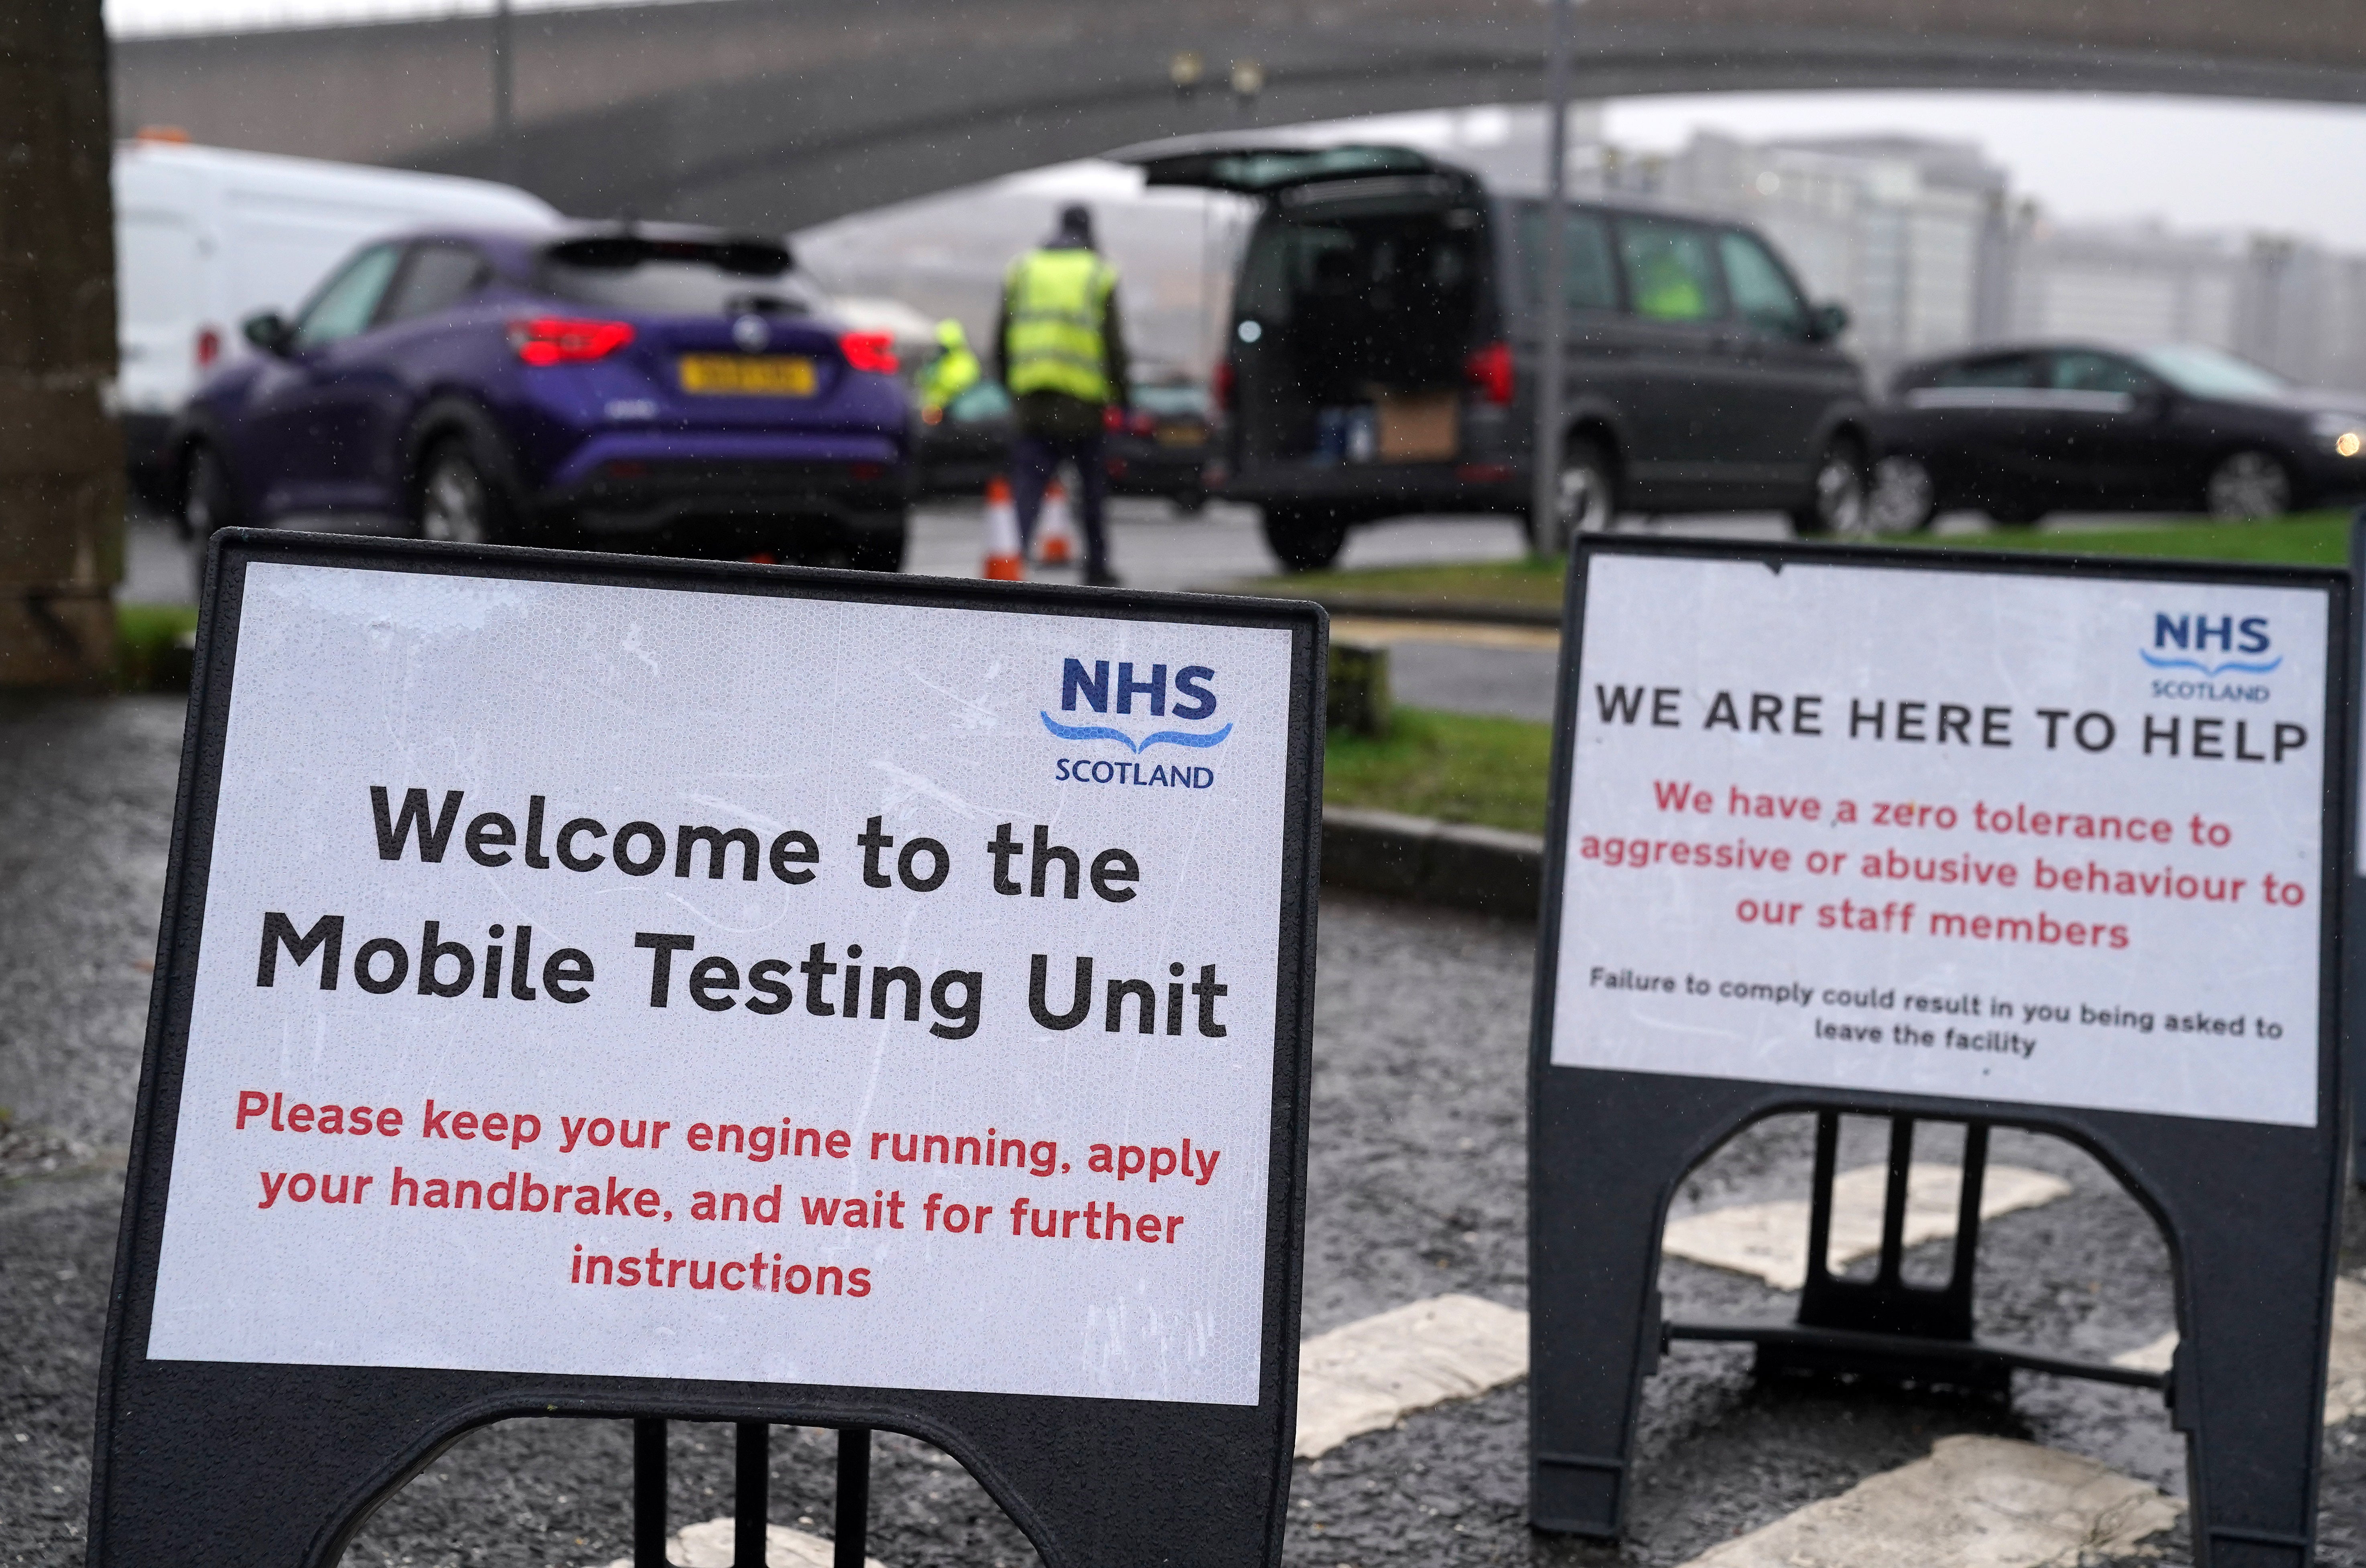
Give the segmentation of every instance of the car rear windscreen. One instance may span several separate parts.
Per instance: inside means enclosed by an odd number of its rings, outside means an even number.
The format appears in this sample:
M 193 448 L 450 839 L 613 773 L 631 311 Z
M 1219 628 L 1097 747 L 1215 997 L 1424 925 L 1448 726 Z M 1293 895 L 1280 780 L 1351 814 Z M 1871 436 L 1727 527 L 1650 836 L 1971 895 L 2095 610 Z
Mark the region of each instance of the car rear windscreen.
M 784 246 L 760 241 L 663 241 L 627 236 L 568 241 L 546 250 L 537 273 L 540 288 L 558 298 L 614 310 L 658 315 L 810 314 L 818 303 L 813 290 L 794 273 L 791 255 Z
M 1132 403 L 1137 410 L 1157 416 L 1200 416 L 1207 412 L 1206 392 L 1198 385 L 1175 383 L 1135 384 L 1132 389 Z

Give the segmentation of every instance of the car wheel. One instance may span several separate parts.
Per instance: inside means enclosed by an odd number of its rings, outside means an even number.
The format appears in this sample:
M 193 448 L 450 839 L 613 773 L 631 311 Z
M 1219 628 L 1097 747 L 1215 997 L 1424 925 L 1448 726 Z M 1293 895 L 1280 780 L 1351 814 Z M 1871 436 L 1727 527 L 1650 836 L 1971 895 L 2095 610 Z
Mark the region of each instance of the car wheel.
M 1915 457 L 1893 455 L 1876 465 L 1871 492 L 1866 501 L 1867 532 L 1877 535 L 1902 535 L 1928 528 L 1937 508 L 1936 484 L 1926 466 Z
M 1874 532 L 1864 455 L 1854 441 L 1843 438 L 1831 441 L 1815 465 L 1812 491 L 1807 504 L 1791 513 L 1796 532 L 1801 536 L 1862 538 Z
M 1555 507 L 1539 537 L 1534 517 L 1529 519 L 1530 545 L 1537 554 L 1547 556 L 1567 555 L 1573 539 L 1580 536 L 1606 532 L 1615 526 L 1618 516 L 1615 471 L 1606 453 L 1598 442 L 1583 436 L 1573 436 L 1564 446 L 1555 495 Z
M 199 441 L 189 446 L 181 468 L 179 518 L 182 530 L 192 545 L 192 584 L 202 599 L 208 540 L 212 533 L 241 523 L 229 471 L 219 452 L 208 442 Z
M 1993 522 L 2001 526 L 2015 528 L 2034 527 L 2047 513 L 2046 508 L 2028 501 L 1994 502 L 1984 509 Z
M 2218 464 L 2208 479 L 2206 497 L 2210 515 L 2224 521 L 2252 521 L 2279 517 L 2290 510 L 2293 489 L 2289 473 L 2282 460 L 2265 451 L 2248 449 L 2232 454 Z
M 1321 570 L 1334 563 L 1344 547 L 1348 531 L 1346 523 L 1335 514 L 1320 511 L 1269 506 L 1264 510 L 1262 530 L 1270 549 L 1288 571 Z
M 453 438 L 434 446 L 422 468 L 414 521 L 417 536 L 425 539 L 463 544 L 501 543 L 508 533 L 501 498 L 466 442 Z
M 852 570 L 888 572 L 901 571 L 906 554 L 908 533 L 908 517 L 899 513 L 857 524 L 848 530 L 844 563 Z

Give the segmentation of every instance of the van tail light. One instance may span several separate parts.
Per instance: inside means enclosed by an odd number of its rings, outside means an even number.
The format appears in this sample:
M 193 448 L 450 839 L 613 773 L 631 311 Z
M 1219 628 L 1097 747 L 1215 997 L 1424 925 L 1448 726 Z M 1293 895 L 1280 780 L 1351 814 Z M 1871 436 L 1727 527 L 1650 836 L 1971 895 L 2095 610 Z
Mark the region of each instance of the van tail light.
M 1234 367 L 1229 358 L 1217 362 L 1211 378 L 1211 393 L 1214 409 L 1219 412 L 1229 412 L 1232 407 L 1234 390 Z
M 1506 343 L 1497 342 L 1473 351 L 1466 358 L 1464 367 L 1466 381 L 1491 404 L 1509 405 L 1514 396 L 1514 369 L 1511 352 Z
M 217 327 L 208 325 L 200 328 L 197 333 L 194 345 L 194 355 L 197 367 L 201 371 L 210 369 L 220 358 L 223 344 L 222 334 Z
M 899 368 L 892 335 L 886 332 L 861 331 L 844 333 L 839 342 L 840 350 L 850 367 L 858 372 L 893 374 Z
M 551 317 L 541 317 L 510 321 L 507 337 L 520 361 L 536 367 L 594 361 L 607 356 L 635 341 L 634 328 L 628 322 Z

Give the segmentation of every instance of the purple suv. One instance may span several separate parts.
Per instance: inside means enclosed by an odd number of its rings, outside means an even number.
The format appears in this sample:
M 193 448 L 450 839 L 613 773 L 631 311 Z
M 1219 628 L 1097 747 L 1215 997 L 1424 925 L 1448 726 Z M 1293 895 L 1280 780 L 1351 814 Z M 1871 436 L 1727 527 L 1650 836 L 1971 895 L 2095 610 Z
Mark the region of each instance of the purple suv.
M 268 312 L 243 324 L 257 350 L 208 379 L 177 422 L 172 448 L 185 527 L 197 541 L 222 525 L 334 511 L 397 516 L 422 537 L 763 558 L 895 570 L 905 554 L 911 412 L 887 337 L 833 325 L 781 242 L 665 224 L 538 232 L 422 231 L 368 243 L 329 277 L 291 321 Z

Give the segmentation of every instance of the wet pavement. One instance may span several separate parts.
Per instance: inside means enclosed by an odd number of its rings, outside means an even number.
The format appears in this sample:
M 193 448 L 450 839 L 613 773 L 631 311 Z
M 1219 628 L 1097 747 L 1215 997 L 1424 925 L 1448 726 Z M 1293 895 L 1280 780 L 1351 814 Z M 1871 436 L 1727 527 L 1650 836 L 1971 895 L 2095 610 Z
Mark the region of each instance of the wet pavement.
M 178 699 L 14 701 L 0 705 L 0 1104 L 13 1108 L 0 1161 L 0 1564 L 81 1562 L 94 1390 L 178 754 Z M 1966 1432 L 2018 1436 L 2081 1453 L 2181 1494 L 2183 1450 L 2157 1398 L 2139 1392 L 2023 1375 L 2011 1404 L 1754 1384 L 1743 1349 L 1680 1344 L 1646 1387 L 1633 1529 L 1623 1550 L 1535 1535 L 1525 1527 L 1526 1384 L 1425 1412 L 1297 1467 L 1286 1560 L 1300 1568 L 1620 1562 L 1670 1565 Z M 1533 928 L 1332 894 L 1323 907 L 1303 1331 L 1312 1334 L 1448 1291 L 1526 1306 L 1524 1057 Z M 628 1551 L 630 1444 L 623 1423 L 521 1421 L 463 1438 L 368 1521 L 346 1558 L 356 1564 L 605 1564 Z M 2146 1343 L 2173 1325 L 2165 1247 L 2146 1213 L 2079 1151 L 2045 1138 L 2000 1133 L 1992 1157 L 2065 1176 L 2071 1196 L 1986 1226 L 1978 1282 L 1983 1333 L 2097 1359 Z M 870 1552 L 892 1568 L 1031 1563 L 1024 1540 L 956 1464 L 910 1438 L 880 1438 Z M 1677 1212 L 1805 1195 L 1810 1126 L 1796 1116 L 1754 1127 L 1687 1179 Z M 2366 1568 L 2366 1419 L 2327 1433 L 2321 1562 Z M 676 1526 L 730 1511 L 731 1429 L 677 1424 L 670 1511 Z M 828 1433 L 776 1433 L 772 1518 L 828 1533 L 834 1445 Z M 1661 1281 L 1672 1317 L 1784 1317 L 1793 1299 L 1748 1278 L 1672 1259 Z M 1882 1129 L 1849 1123 L 1842 1165 L 1880 1158 Z M 2346 1269 L 2366 1269 L 2366 1207 L 2352 1204 Z M 1913 1253 L 1909 1270 L 1944 1269 L 1946 1243 Z

